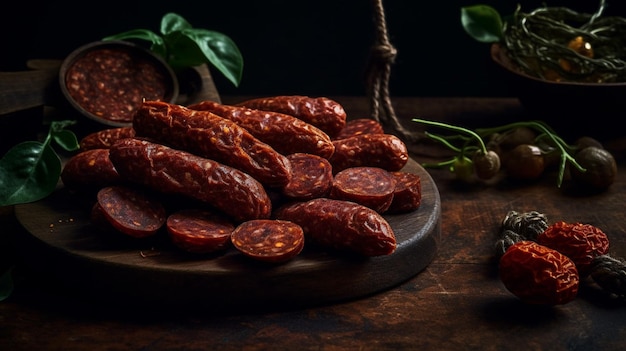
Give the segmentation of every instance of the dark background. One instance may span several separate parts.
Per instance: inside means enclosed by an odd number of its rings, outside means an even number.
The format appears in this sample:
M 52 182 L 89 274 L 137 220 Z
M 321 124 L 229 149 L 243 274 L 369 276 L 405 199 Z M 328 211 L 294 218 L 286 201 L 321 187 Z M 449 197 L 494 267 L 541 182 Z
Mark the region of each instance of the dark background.
M 62 59 L 79 46 L 106 36 L 137 28 L 144 28 L 158 32 L 161 18 L 167 12 L 175 12 L 183 16 L 195 27 L 219 31 L 231 37 L 242 52 L 245 66 L 241 86 L 235 87 L 214 70 L 214 75 L 220 94 L 251 95 L 292 94 L 319 95 L 363 95 L 367 92 L 364 77 L 370 48 L 374 41 L 373 7 L 370 0 L 230 1 L 204 1 L 120 0 L 84 2 L 78 7 L 74 1 L 14 1 L 12 10 L 3 9 L 0 27 L 0 71 L 24 70 L 26 59 L 39 58 Z M 542 1 L 506 0 L 472 1 L 468 0 L 410 1 L 392 0 L 384 2 L 390 41 L 399 50 L 391 74 L 390 92 L 392 96 L 506 96 L 511 94 L 498 68 L 489 59 L 489 44 L 476 42 L 463 31 L 460 20 L 460 7 L 482 3 L 494 6 L 503 16 L 512 13 L 518 4 L 527 12 L 541 5 Z M 547 6 L 566 6 L 578 11 L 594 12 L 600 4 L 598 0 L 546 1 Z M 610 0 L 604 14 L 626 16 L 626 6 L 622 0 Z

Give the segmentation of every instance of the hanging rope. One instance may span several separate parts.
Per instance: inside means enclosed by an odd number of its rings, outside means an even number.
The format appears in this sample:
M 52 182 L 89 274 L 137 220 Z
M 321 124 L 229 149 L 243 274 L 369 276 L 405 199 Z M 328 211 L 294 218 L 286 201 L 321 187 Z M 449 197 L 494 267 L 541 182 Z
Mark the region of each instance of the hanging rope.
M 391 72 L 391 67 L 395 60 L 397 53 L 396 48 L 390 43 L 388 35 L 383 5 L 381 0 L 372 0 L 376 34 L 376 40 L 371 50 L 370 60 L 367 71 L 367 94 L 370 101 L 370 107 L 371 117 L 377 121 L 385 125 L 389 125 L 404 138 L 410 141 L 417 141 L 419 137 L 416 133 L 412 133 L 403 126 L 395 114 L 391 101 L 389 91 L 389 80 Z

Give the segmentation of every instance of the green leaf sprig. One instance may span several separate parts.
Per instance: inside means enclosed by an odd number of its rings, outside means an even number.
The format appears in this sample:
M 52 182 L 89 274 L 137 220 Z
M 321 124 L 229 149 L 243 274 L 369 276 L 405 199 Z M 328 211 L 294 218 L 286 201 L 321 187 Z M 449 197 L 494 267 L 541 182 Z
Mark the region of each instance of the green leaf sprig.
M 411 121 L 463 133 L 446 137 L 426 132 L 426 136 L 445 145 L 448 148 L 457 153 L 452 159 L 432 164 L 427 163 L 422 165 L 425 167 L 434 167 L 451 166 L 451 171 L 454 171 L 453 165 L 458 164 L 461 159 L 464 165 L 471 161 L 467 154 L 478 152 L 484 154 L 486 153 L 486 147 L 483 139 L 491 135 L 512 130 L 516 128 L 525 127 L 533 129 L 539 133 L 535 139 L 537 142 L 546 140 L 549 145 L 555 148 L 556 152 L 560 153 L 560 159 L 557 182 L 557 186 L 561 188 L 565 172 L 566 165 L 569 163 L 582 172 L 587 171 L 576 160 L 571 154 L 576 149 L 569 145 L 548 126 L 543 121 L 529 121 L 515 122 L 500 126 L 489 128 L 485 128 L 477 129 L 473 131 L 468 129 L 440 122 L 425 120 L 416 118 Z M 463 145 L 459 147 L 453 144 L 451 140 L 461 140 Z M 478 146 L 472 144 L 471 141 L 478 141 Z M 464 135 L 468 133 L 469 137 Z
M 14 267 L 12 266 L 5 271 L 0 274 L 0 301 L 4 301 L 12 294 L 14 290 L 14 286 L 13 275 Z
M 11 148 L 0 160 L 0 206 L 5 206 L 36 201 L 46 197 L 54 191 L 58 182 L 62 169 L 61 159 L 52 147 L 53 141 L 66 151 L 74 151 L 78 149 L 79 145 L 76 135 L 71 131 L 65 128 L 76 123 L 74 121 L 64 120 L 62 121 L 51 121 L 47 136 L 43 142 L 33 141 L 24 141 Z
M 167 63 L 174 69 L 197 66 L 205 63 L 213 66 L 217 69 L 235 86 L 239 86 L 243 73 L 243 57 L 235 42 L 228 36 L 219 32 L 192 27 L 190 23 L 180 15 L 171 12 L 164 15 L 161 21 L 160 31 L 161 35 L 147 29 L 136 29 L 103 38 L 103 40 L 118 40 L 137 39 L 151 42 L 150 50 L 164 58 Z
M 450 171 L 455 173 L 460 179 L 469 179 L 473 173 L 473 155 L 477 152 L 482 155 L 486 155 L 488 151 L 484 142 L 480 136 L 474 131 L 461 127 L 439 122 L 420 119 L 413 119 L 412 121 L 451 130 L 455 132 L 461 133 L 460 139 L 463 139 L 463 145 L 459 147 L 453 144 L 445 137 L 425 131 L 426 136 L 443 144 L 457 154 L 454 157 L 446 161 L 435 163 L 424 163 L 423 166 L 429 168 L 449 167 Z M 471 142 L 473 140 L 477 142 L 478 146 L 472 145 Z M 468 135 L 464 138 L 462 135 Z
M 480 42 L 489 43 L 499 42 L 503 40 L 504 36 L 504 23 L 501 16 L 497 10 L 490 6 L 481 4 L 462 7 L 461 10 L 461 22 L 464 29 L 471 37 Z

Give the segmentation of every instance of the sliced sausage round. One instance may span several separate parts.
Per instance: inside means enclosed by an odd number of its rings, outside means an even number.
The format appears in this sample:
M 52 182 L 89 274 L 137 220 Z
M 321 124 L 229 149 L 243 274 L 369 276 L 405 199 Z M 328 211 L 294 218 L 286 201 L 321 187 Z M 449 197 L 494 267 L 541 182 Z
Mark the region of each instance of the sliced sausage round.
M 266 219 L 245 221 L 236 227 L 231 236 L 231 241 L 235 248 L 242 252 L 245 255 L 256 260 L 274 263 L 284 262 L 289 260 L 298 255 L 302 250 L 304 246 L 304 236 L 303 229 L 299 225 L 289 221 Z
M 339 172 L 335 175 L 329 198 L 350 201 L 369 207 L 379 213 L 385 212 L 392 203 L 396 181 L 389 171 L 375 167 L 352 167 Z
M 161 202 L 136 189 L 122 186 L 110 186 L 101 189 L 97 195 L 97 200 L 102 210 L 102 213 L 115 229 L 130 236 L 140 238 L 147 237 L 156 234 L 166 222 L 166 212 Z
M 291 199 L 298 200 L 307 200 L 328 195 L 332 185 L 333 179 L 332 167 L 330 163 L 327 159 L 316 155 L 305 153 L 296 153 L 286 156 L 291 163 L 292 173 L 292 177 L 288 184 L 282 188 L 282 194 Z
M 419 175 L 412 173 L 399 171 L 397 172 L 390 172 L 396 181 L 396 185 L 392 202 L 386 213 L 400 213 L 409 212 L 419 209 L 421 202 L 421 178 Z
M 211 253 L 225 249 L 230 246 L 230 235 L 236 227 L 231 221 L 210 211 L 201 209 L 183 209 L 169 215 L 166 222 L 167 231 L 173 243 L 178 247 L 185 251 L 193 253 Z

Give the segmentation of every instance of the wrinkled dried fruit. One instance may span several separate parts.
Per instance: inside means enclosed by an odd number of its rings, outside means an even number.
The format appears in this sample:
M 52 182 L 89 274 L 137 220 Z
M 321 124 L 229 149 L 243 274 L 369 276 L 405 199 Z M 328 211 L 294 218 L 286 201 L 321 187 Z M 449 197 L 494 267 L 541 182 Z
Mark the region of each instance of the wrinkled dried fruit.
M 567 256 L 576 264 L 579 274 L 586 275 L 589 271 L 590 264 L 595 257 L 609 252 L 609 241 L 607 235 L 598 228 L 589 224 L 573 223 L 567 223 L 562 220 L 551 225 L 542 233 L 537 238 L 537 242 L 542 245 L 552 248 Z
M 540 304 L 555 305 L 568 303 L 576 297 L 579 285 L 579 276 L 575 264 L 571 259 L 555 250 L 531 241 L 521 241 L 510 246 L 501 258 L 499 264 L 500 278 L 506 288 L 523 301 L 530 304 Z

